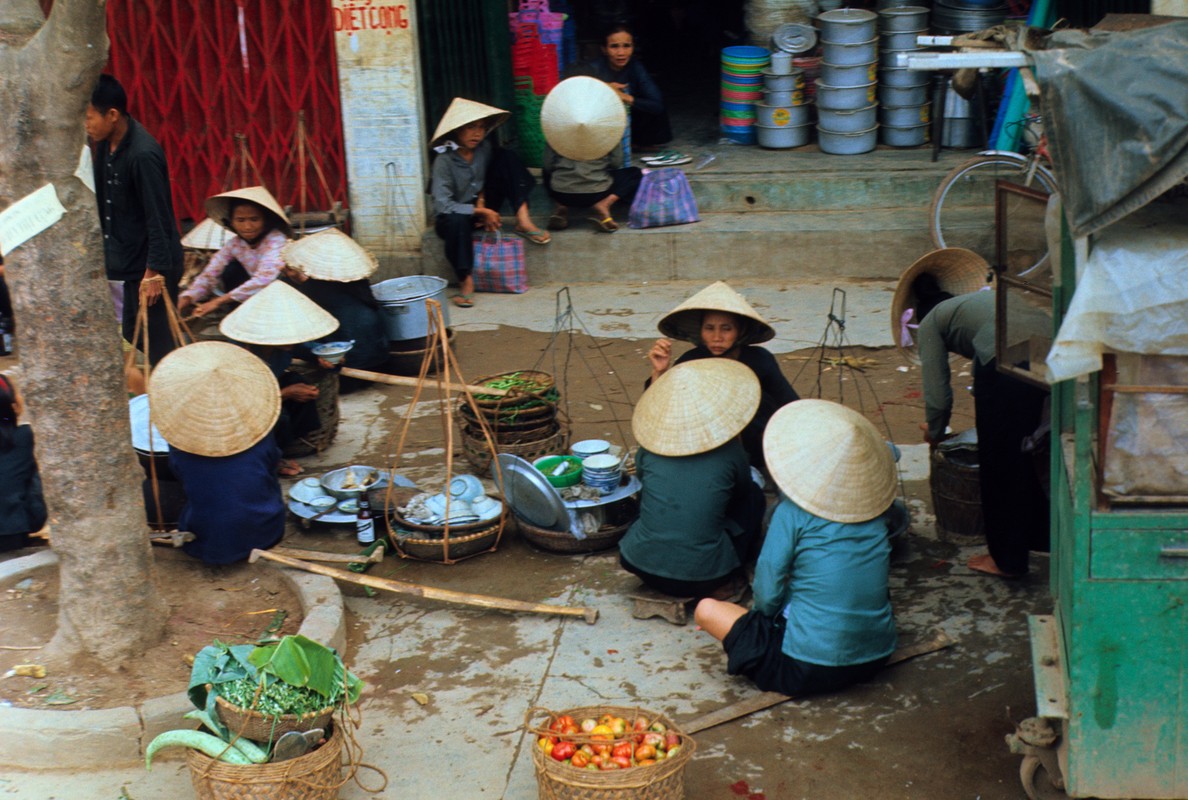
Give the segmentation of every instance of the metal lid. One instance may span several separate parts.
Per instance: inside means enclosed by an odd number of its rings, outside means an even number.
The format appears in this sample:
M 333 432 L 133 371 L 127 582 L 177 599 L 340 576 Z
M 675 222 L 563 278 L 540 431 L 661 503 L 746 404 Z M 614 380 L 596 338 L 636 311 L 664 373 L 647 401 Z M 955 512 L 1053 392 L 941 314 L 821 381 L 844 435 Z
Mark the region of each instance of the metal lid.
M 381 303 L 403 303 L 425 298 L 445 289 L 448 285 L 448 281 L 437 276 L 416 275 L 387 280 L 372 286 L 371 290 L 374 297 Z
M 799 23 L 788 23 L 779 26 L 772 35 L 773 44 L 779 49 L 791 53 L 796 54 L 812 50 L 817 41 L 817 32 L 813 26 Z
M 556 530 L 564 530 L 569 528 L 569 514 L 560 494 L 530 462 L 514 454 L 502 453 L 497 455 L 500 470 L 495 473 L 497 479 L 502 478 L 501 490 L 507 502 L 516 514 L 537 527 Z

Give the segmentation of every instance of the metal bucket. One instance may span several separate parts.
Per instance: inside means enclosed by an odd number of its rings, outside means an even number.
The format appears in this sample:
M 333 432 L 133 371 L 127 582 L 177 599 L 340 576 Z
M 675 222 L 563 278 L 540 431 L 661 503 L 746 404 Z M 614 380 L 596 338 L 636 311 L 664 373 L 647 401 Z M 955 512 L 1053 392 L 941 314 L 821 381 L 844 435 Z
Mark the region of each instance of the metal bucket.
M 877 92 L 879 104 L 886 106 L 901 107 L 922 105 L 928 102 L 928 85 L 922 84 L 917 86 L 901 87 L 884 84 L 879 84 Z
M 803 91 L 805 84 L 804 70 L 797 68 L 792 68 L 790 72 L 783 74 L 768 72 L 763 73 L 763 90 L 768 91 L 778 92 L 795 91 Z
M 802 90 L 782 92 L 764 92 L 762 105 L 777 107 L 787 107 L 803 105 L 805 101 L 804 93 Z
M 444 279 L 436 276 L 417 275 L 387 280 L 370 287 L 381 308 L 388 341 L 400 341 L 425 337 L 429 332 L 429 323 L 424 300 L 431 298 L 441 304 L 443 318 L 447 329 L 450 324 L 448 305 L 444 294 L 449 283 Z
M 841 133 L 829 131 L 818 126 L 817 128 L 820 148 L 822 152 L 832 154 L 859 154 L 868 152 L 876 148 L 877 142 L 877 127 L 873 127 L 867 130 L 849 133 Z
M 872 104 L 863 108 L 852 110 L 835 110 L 823 108 L 819 110 L 818 119 L 819 127 L 833 133 L 855 133 L 865 131 L 876 126 L 878 109 L 877 105 Z
M 982 538 L 984 534 L 984 521 L 981 506 L 981 498 L 978 466 L 958 463 L 938 450 L 933 450 L 931 457 L 930 484 L 937 531 L 943 539 L 953 536 Z
M 859 9 L 846 8 L 822 12 L 816 17 L 817 25 L 821 32 L 822 42 L 841 43 L 853 43 L 866 42 L 874 38 L 877 34 L 878 15 L 870 11 Z
M 754 126 L 757 143 L 762 147 L 773 149 L 785 149 L 803 146 L 811 140 L 811 124 L 801 124 L 799 125 L 788 125 L 780 127 L 771 127 L 759 125 Z
M 901 31 L 916 31 L 927 28 L 929 9 L 923 6 L 913 5 L 907 5 L 898 7 L 880 8 L 879 15 L 879 22 L 880 32 L 884 34 Z
M 928 123 L 930 119 L 930 105 L 926 104 L 899 107 L 895 106 L 882 106 L 879 111 L 879 121 L 883 126 L 900 127 L 910 127 Z
M 849 43 L 839 43 L 827 41 L 822 42 L 821 61 L 840 66 L 846 66 L 870 63 L 878 58 L 878 41 L 876 37 L 863 42 Z
M 878 76 L 879 83 L 884 86 L 889 86 L 900 88 L 927 86 L 930 73 L 926 71 L 912 70 L 904 68 L 880 68 Z
M 845 86 L 864 85 L 875 81 L 877 72 L 877 61 L 873 60 L 867 64 L 849 65 L 845 66 L 822 62 L 820 76 L 821 81 L 832 86 Z
M 841 87 L 828 85 L 819 79 L 815 82 L 816 88 L 816 101 L 819 108 L 828 108 L 838 110 L 856 110 L 867 106 L 876 101 L 876 84 L 872 82 L 864 85 Z
M 919 125 L 900 127 L 885 126 L 881 128 L 881 139 L 884 144 L 895 147 L 910 147 L 926 144 L 930 138 L 929 133 L 931 126 L 928 122 Z
M 884 32 L 881 36 L 881 47 L 884 51 L 889 50 L 903 51 L 923 49 L 917 42 L 917 37 L 928 33 L 926 27 L 915 30 L 911 30 L 891 32 Z

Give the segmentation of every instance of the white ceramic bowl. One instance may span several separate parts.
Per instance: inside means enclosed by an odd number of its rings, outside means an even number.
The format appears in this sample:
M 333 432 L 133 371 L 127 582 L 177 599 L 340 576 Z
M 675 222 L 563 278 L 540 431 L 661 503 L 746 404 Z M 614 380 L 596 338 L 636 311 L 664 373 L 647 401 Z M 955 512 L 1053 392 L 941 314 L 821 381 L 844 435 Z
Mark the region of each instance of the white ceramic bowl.
M 482 519 L 493 519 L 498 517 L 504 505 L 499 501 L 485 495 L 477 498 L 471 502 L 471 506 L 476 514 Z
M 584 459 L 609 452 L 611 446 L 609 441 L 598 439 L 590 439 L 573 443 L 570 448 L 570 453 L 575 456 Z
M 485 495 L 484 486 L 479 478 L 470 474 L 462 474 L 454 477 L 450 483 L 448 491 L 453 499 L 470 502 Z
M 343 342 L 329 342 L 315 345 L 309 349 L 317 356 L 332 364 L 340 363 L 348 352 L 353 348 L 354 341 L 347 341 Z
M 310 498 L 305 503 L 319 510 L 325 510 L 334 506 L 338 503 L 337 499 L 333 497 L 325 495 L 321 495 Z

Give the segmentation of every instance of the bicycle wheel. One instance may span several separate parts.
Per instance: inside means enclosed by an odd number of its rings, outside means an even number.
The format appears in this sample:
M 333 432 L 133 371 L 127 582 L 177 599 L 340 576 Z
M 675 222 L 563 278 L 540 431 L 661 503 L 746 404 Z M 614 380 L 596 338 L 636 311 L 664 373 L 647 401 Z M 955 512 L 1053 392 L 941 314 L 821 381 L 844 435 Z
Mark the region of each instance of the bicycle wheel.
M 996 260 L 996 183 L 999 178 L 1026 186 L 1028 159 L 1016 153 L 1002 152 L 978 156 L 954 168 L 941 182 L 934 195 L 929 213 L 930 234 L 936 247 L 962 247 L 977 253 L 993 265 Z M 1021 277 L 1048 263 L 1048 251 L 1044 225 L 1044 207 L 1013 196 L 1008 199 L 1007 223 L 1010 234 L 1011 251 L 1007 255 L 1010 272 Z M 1056 193 L 1055 179 L 1043 166 L 1038 166 L 1029 185 L 1050 193 Z

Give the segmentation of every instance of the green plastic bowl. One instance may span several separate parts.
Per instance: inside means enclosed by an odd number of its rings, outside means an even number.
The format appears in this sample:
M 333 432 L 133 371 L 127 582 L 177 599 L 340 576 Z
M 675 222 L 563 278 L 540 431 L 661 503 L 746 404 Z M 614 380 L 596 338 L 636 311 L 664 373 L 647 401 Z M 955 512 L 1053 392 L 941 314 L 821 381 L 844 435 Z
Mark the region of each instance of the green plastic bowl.
M 566 455 L 543 456 L 532 463 L 537 470 L 544 474 L 549 483 L 556 488 L 566 488 L 574 486 L 581 482 L 582 476 L 582 460 L 576 457 Z M 569 471 L 554 476 L 553 471 L 563 462 L 569 465 Z

